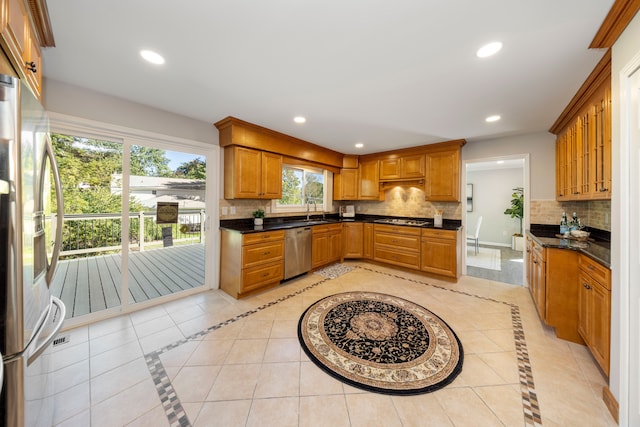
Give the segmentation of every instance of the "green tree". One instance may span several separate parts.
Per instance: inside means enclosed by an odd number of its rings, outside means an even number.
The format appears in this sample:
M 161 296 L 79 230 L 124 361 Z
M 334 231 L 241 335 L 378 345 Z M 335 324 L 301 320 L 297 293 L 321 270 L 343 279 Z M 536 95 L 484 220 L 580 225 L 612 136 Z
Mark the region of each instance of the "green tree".
M 309 198 L 312 202 L 321 203 L 323 200 L 323 182 L 322 184 L 323 175 L 315 173 L 307 172 L 305 175 L 306 184 L 305 182 L 305 198 Z
M 200 158 L 196 158 L 190 161 L 182 163 L 176 170 L 175 173 L 176 176 L 194 179 L 200 179 L 202 180 L 206 179 L 206 162 Z
M 156 177 L 169 177 L 174 175 L 168 166 L 170 160 L 166 156 L 165 150 L 143 146 L 138 146 L 136 145 L 131 147 L 130 158 L 130 174 L 132 175 Z
M 282 173 L 282 198 L 280 203 L 284 205 L 302 205 L 302 193 L 300 171 L 296 171 L 294 168 L 284 167 Z

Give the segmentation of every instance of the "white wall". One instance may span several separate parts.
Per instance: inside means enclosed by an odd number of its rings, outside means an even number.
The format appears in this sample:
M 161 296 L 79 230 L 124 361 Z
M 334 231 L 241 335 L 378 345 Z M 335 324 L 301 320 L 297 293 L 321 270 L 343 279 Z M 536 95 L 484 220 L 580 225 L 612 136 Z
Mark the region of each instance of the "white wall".
M 640 14 L 637 14 L 612 48 L 612 156 L 613 186 L 611 209 L 611 230 L 612 290 L 611 359 L 609 387 L 620 405 L 621 426 L 629 406 L 627 400 L 627 378 L 629 374 L 627 364 L 629 338 L 627 334 L 630 321 L 638 322 L 637 312 L 628 313 L 629 276 L 628 243 L 622 235 L 624 223 L 627 219 L 625 209 L 629 201 L 625 179 L 629 177 L 625 167 L 627 152 L 627 146 L 621 143 L 621 134 L 622 122 L 620 112 L 621 94 L 620 74 L 622 70 L 640 50 Z M 637 220 L 636 216 L 627 220 Z M 636 409 L 638 404 L 634 402 Z
M 524 187 L 522 168 L 512 168 L 510 169 L 503 169 L 472 171 L 467 171 L 467 184 L 473 184 L 473 212 L 467 212 L 468 234 L 473 234 L 475 230 L 475 225 L 479 216 L 483 216 L 479 237 L 480 242 L 511 245 L 511 235 L 520 232 L 520 224 L 519 220 L 504 214 L 504 210 L 510 207 L 511 196 L 515 187 Z
M 212 123 L 199 121 L 158 109 L 64 83 L 44 78 L 43 106 L 48 111 L 67 115 L 130 128 L 207 143 L 218 145 L 218 132 L 213 123 L 221 118 L 212 118 Z
M 466 161 L 487 158 L 494 158 L 512 155 L 529 154 L 530 162 L 530 199 L 555 199 L 555 136 L 547 132 L 532 133 L 484 140 L 470 141 L 462 148 L 462 161 Z

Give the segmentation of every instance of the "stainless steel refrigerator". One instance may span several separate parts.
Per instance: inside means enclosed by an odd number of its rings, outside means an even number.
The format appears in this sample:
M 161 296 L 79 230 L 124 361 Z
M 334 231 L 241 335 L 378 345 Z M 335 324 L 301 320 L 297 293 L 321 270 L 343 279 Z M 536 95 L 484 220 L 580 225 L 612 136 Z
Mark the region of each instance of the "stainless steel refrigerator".
M 53 422 L 55 392 L 52 368 L 52 343 L 62 326 L 65 315 L 64 303 L 52 296 L 49 287 L 52 281 L 59 252 L 62 223 L 62 201 L 59 177 L 49 137 L 48 119 L 40 103 L 20 80 L 0 50 L 0 350 L 2 354 L 3 376 L 0 398 L 0 426 L 51 426 Z

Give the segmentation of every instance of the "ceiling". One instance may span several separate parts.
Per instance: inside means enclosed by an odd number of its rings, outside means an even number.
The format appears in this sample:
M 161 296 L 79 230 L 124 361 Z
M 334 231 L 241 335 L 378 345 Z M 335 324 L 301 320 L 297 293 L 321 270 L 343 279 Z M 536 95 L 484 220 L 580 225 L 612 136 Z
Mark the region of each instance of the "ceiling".
M 161 0 L 47 0 L 56 47 L 43 49 L 44 77 L 65 82 L 210 123 L 232 116 L 345 153 L 364 154 L 463 138 L 470 141 L 548 130 L 605 52 L 587 49 L 614 0 L 542 0 L 534 1 L 492 0 L 404 0 L 397 2 L 373 0 L 271 0 L 195 0 L 180 2 Z M 480 59 L 474 54 L 484 43 L 499 40 L 505 45 L 496 56 Z M 160 66 L 147 63 L 139 56 L 140 49 L 151 49 L 163 55 L 167 62 Z M 501 115 L 499 122 L 485 123 L 487 115 Z M 296 114 L 307 117 L 304 125 L 292 122 Z M 356 141 L 365 144 L 360 150 L 354 147 Z

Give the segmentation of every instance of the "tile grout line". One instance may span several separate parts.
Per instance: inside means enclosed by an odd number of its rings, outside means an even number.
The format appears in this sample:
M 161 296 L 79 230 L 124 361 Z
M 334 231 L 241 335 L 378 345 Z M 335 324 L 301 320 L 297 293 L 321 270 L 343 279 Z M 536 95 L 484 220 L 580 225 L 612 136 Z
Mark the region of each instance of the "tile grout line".
M 542 426 L 542 419 L 534 383 L 532 370 L 527 348 L 523 326 L 518 305 L 504 301 L 452 289 L 442 286 L 430 284 L 416 279 L 408 278 L 382 271 L 376 270 L 356 264 L 355 268 L 357 268 L 392 277 L 437 288 L 442 290 L 473 297 L 509 306 L 511 309 L 511 316 L 518 363 L 519 379 L 521 389 L 523 412 L 526 426 Z
M 152 352 L 145 354 L 145 360 L 164 410 L 171 427 L 191 427 L 191 423 L 183 407 L 160 359 L 160 355 L 166 352 L 176 348 L 188 342 L 202 337 L 213 331 L 221 328 L 284 301 L 301 294 L 329 280 L 334 277 L 326 277 L 315 283 L 290 294 L 233 317 L 168 345 Z
M 210 332 L 216 330 L 303 293 L 345 273 L 351 271 L 350 267 L 340 264 L 326 268 L 329 272 L 325 278 L 315 283 L 290 294 L 267 303 L 203 330 L 145 355 L 145 360 L 167 417 L 172 427 L 190 427 L 191 424 L 171 383 L 160 359 L 160 355 L 193 340 L 204 336 Z M 542 420 L 536 394 L 532 371 L 518 304 L 511 303 L 448 288 L 409 278 L 359 265 L 355 265 L 354 268 L 370 271 L 379 274 L 385 275 L 455 293 L 509 306 L 511 310 L 512 324 L 516 349 L 525 425 L 530 426 L 542 426 Z

